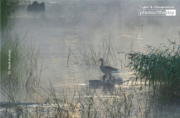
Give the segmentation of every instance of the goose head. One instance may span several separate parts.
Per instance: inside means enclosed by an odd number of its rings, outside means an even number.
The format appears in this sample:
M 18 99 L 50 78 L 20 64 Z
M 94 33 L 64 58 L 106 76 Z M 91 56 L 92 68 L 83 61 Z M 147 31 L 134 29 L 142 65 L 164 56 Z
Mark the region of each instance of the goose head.
M 99 61 L 103 62 L 103 58 L 101 58 L 97 61 Z

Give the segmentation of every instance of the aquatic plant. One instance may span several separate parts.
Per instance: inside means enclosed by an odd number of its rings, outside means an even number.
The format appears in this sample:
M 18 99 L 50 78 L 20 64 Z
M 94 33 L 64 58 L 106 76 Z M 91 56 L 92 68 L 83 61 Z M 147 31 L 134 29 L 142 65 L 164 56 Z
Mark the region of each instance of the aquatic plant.
M 3 114 L 0 113 L 0 117 L 27 117 L 25 118 L 37 117 L 41 118 L 46 117 L 59 118 L 57 117 L 70 118 L 76 117 L 83 118 L 90 118 L 94 117 L 105 118 L 112 118 L 116 117 L 125 118 L 129 118 L 133 117 L 137 118 L 142 117 L 171 117 L 175 116 L 176 117 L 180 116 L 178 107 L 168 106 L 164 106 L 156 104 L 155 105 L 156 101 L 151 99 L 150 96 L 152 96 L 153 91 L 146 92 L 148 89 L 144 86 L 136 84 L 131 85 L 127 88 L 128 87 L 120 87 L 113 90 L 115 91 L 111 91 L 112 88 L 104 88 L 105 92 L 104 94 L 100 94 L 96 89 L 89 89 L 89 87 L 79 87 L 75 85 L 73 89 L 65 89 L 61 91 L 57 92 L 54 87 L 50 83 L 50 87 L 47 89 L 40 86 L 41 90 L 45 91 L 47 93 L 47 97 L 43 96 L 35 90 L 38 96 L 42 98 L 42 103 L 36 102 L 18 102 L 15 96 L 10 95 L 11 98 L 9 102 L 0 103 L 0 107 L 2 108 Z
M 98 49 L 95 48 L 92 43 L 86 46 L 85 45 L 83 49 L 77 49 L 73 51 L 72 51 L 70 46 L 68 46 L 65 44 L 66 46 L 69 50 L 67 61 L 67 65 L 69 64 L 70 60 L 74 62 L 75 64 L 82 65 L 90 66 L 90 67 L 99 65 L 98 59 L 101 58 L 103 58 L 105 60 L 104 63 L 109 65 L 109 64 L 114 66 L 116 65 L 117 67 L 117 64 L 120 60 L 121 64 L 122 62 L 119 57 L 119 53 L 116 46 L 111 44 L 113 43 L 112 42 L 111 35 L 104 39 L 102 39 L 102 44 L 98 45 Z
M 12 91 L 17 90 L 21 85 L 27 88 L 30 88 L 36 84 L 38 84 L 40 80 L 40 74 L 41 73 L 37 74 L 37 60 L 39 51 L 35 50 L 33 42 L 28 43 L 30 42 L 26 41 L 25 43 L 25 39 L 26 35 L 21 40 L 15 31 L 13 30 L 15 22 L 15 18 L 11 18 L 9 17 L 10 15 L 15 13 L 16 8 L 18 8 L 18 0 L 13 1 L 7 0 L 2 0 L 1 3 L 2 8 L 1 17 L 1 35 L 2 33 L 1 42 L 0 54 L 1 56 L 0 62 L 1 70 L 1 79 L 0 77 L 2 91 L 0 92 L 4 92 L 4 96 L 7 92 L 8 91 Z M 13 13 L 9 13 L 9 9 L 10 10 L 14 9 Z M 26 89 L 29 90 L 31 89 Z
M 73 90 L 68 89 L 60 91 L 63 93 L 60 96 L 56 94 L 58 94 L 54 89 L 50 83 L 50 87 L 48 90 L 43 88 L 41 89 L 45 90 L 48 95 L 48 97 L 43 98 L 45 102 L 43 103 L 38 103 L 34 104 L 35 107 L 28 106 L 28 104 L 33 105 L 33 103 L 22 103 L 15 101 L 15 95 L 11 101 L 11 107 L 7 108 L 8 110 L 9 111 L 5 112 L 4 116 L 8 116 L 21 117 L 25 116 L 30 117 L 34 116 L 39 117 L 52 117 L 56 118 L 59 117 L 68 118 L 77 117 L 90 118 L 94 117 L 107 118 L 120 117 L 124 118 L 131 117 L 140 117 L 149 116 L 149 112 L 148 111 L 153 108 L 153 105 L 150 105 L 150 101 L 148 99 L 144 99 L 143 96 L 145 95 L 140 95 L 139 87 L 129 88 L 119 88 L 113 91 L 109 91 L 111 88 L 106 87 L 107 93 L 103 95 L 99 95 L 96 89 L 90 89 L 87 87 L 82 88 L 84 87 L 79 88 L 75 86 Z M 12 110 L 10 109 L 14 109 L 15 113 L 12 115 Z M 2 105 L 6 106 L 7 103 L 3 103 Z M 37 95 L 41 96 L 40 93 Z
M 167 101 L 171 102 L 180 98 L 180 73 L 180 55 L 179 50 L 180 46 L 175 43 L 177 42 L 173 42 L 169 40 L 168 39 L 169 45 L 169 46 L 164 45 L 166 44 L 161 44 L 161 47 L 157 48 L 155 47 L 149 46 L 148 45 L 146 54 L 139 52 L 133 52 L 129 54 L 129 58 L 131 61 L 129 65 L 131 69 L 131 70 L 135 71 L 136 77 L 137 75 L 136 80 L 145 80 L 145 84 L 153 88 L 154 92 L 154 94 L 161 98 L 161 102 L 167 102 Z

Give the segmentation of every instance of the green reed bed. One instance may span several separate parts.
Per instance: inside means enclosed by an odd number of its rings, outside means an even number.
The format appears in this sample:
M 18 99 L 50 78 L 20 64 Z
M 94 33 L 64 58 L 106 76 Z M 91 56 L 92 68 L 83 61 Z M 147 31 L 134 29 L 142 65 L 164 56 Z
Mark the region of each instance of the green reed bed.
M 180 55 L 179 50 L 180 46 L 175 43 L 177 42 L 173 42 L 169 40 L 168 39 L 169 45 L 170 46 L 166 46 L 164 43 L 160 48 L 151 47 L 153 46 L 148 46 L 146 54 L 138 52 L 134 52 L 129 54 L 129 59 L 131 60 L 130 65 L 131 69 L 135 72 L 137 77 L 136 80 L 140 80 L 145 79 L 145 84 L 153 88 L 154 94 L 158 96 L 160 98 L 161 102 L 175 102 L 177 103 L 180 98 Z

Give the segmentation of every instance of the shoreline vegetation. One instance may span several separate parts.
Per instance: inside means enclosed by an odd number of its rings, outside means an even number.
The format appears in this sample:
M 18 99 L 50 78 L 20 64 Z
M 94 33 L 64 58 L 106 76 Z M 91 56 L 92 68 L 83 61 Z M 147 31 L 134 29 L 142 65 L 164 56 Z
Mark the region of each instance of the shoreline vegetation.
M 128 87 L 120 87 L 110 92 L 111 87 L 105 87 L 108 92 L 103 95 L 99 95 L 95 89 L 89 89 L 88 86 L 79 88 L 75 85 L 73 90 L 62 90 L 63 96 L 58 96 L 52 84 L 49 82 L 49 88 L 47 89 L 41 87 L 41 68 L 39 73 L 38 71 L 37 63 L 39 52 L 34 50 L 33 43 L 29 43 L 26 47 L 22 44 L 25 39 L 19 39 L 18 35 L 12 31 L 14 24 L 13 20 L 8 18 L 7 10 L 9 9 L 7 3 L 15 6 L 14 11 L 18 5 L 18 1 L 10 4 L 8 0 L 1 0 L 1 7 L 2 12 L 1 21 L 1 47 L 0 51 L 1 55 L 1 94 L 8 99 L 4 102 L 0 102 L 0 117 L 5 118 L 9 117 L 22 118 L 42 117 L 65 118 L 98 118 L 114 118 L 147 117 L 171 117 L 173 113 L 178 117 L 180 116 L 179 111 L 179 106 L 180 94 L 179 90 L 180 78 L 180 62 L 179 45 L 169 40 L 169 46 L 163 45 L 159 48 L 155 48 L 151 46 L 148 46 L 146 54 L 139 52 L 132 52 L 127 54 L 130 61 L 128 67 L 134 72 L 136 76 L 133 83 Z M 69 50 L 67 65 L 71 62 L 70 58 L 75 57 L 75 63 L 81 65 L 85 64 L 88 65 L 97 65 L 97 59 L 103 57 L 106 61 L 106 65 L 113 61 L 115 66 L 119 60 L 118 50 L 114 48 L 111 43 L 111 37 L 108 37 L 108 40 L 102 40 L 103 44 L 100 47 L 100 51 L 96 52 L 92 44 L 84 50 L 79 50 L 79 55 L 75 56 L 70 47 L 67 46 Z M 43 99 L 45 103 L 23 101 L 19 101 L 16 94 L 21 87 L 24 87 L 27 92 L 26 97 L 31 95 L 32 93 L 36 93 L 38 97 Z M 45 92 L 48 96 L 42 96 L 41 93 L 36 89 L 40 89 Z M 146 84 L 136 84 L 140 81 Z M 8 73 L 8 68 L 12 73 Z M 171 106 L 175 104 L 178 106 Z M 82 63 L 79 63 L 81 59 Z
M 161 44 L 161 47 L 158 48 L 150 46 L 147 46 L 147 49 L 146 54 L 144 54 L 140 52 L 133 52 L 128 54 L 131 61 L 129 64 L 130 69 L 135 72 L 136 78 L 136 80 L 145 80 L 145 85 L 151 87 L 152 87 L 154 95 L 154 96 L 158 97 L 160 103 L 170 103 L 179 104 L 180 102 L 180 86 L 179 88 L 180 82 L 180 50 L 179 52 L 180 47 L 177 43 L 170 40 L 168 40 L 169 45 Z
M 18 6 L 18 0 L 13 2 L 11 1 L 2 0 L 1 3 L 2 9 L 1 7 L 2 12 L 1 17 L 1 47 L 0 51 L 1 55 L 1 86 L 5 86 L 9 84 L 11 84 L 14 86 L 18 86 L 22 84 L 26 83 L 25 85 L 26 87 L 30 87 L 28 83 L 34 83 L 35 81 L 38 82 L 40 78 L 36 75 L 35 76 L 35 71 L 37 71 L 37 61 L 39 53 L 39 50 L 37 51 L 34 50 L 34 45 L 32 41 L 31 42 L 25 41 L 25 35 L 23 39 L 20 39 L 18 35 L 14 30 L 14 20 L 16 19 L 9 18 L 10 14 L 6 11 L 11 10 L 16 10 Z M 11 13 L 15 15 L 15 11 L 14 12 Z

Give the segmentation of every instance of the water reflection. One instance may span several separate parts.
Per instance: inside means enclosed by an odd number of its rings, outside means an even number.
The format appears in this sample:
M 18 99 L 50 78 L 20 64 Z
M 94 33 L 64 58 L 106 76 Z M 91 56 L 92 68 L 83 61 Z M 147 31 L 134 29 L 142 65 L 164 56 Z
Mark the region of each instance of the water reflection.
M 89 88 L 92 89 L 96 90 L 98 89 L 102 89 L 103 93 L 105 93 L 110 92 L 110 93 L 114 91 L 115 87 L 115 85 L 119 85 L 123 83 L 123 79 L 116 74 L 117 75 L 113 75 L 111 72 L 109 79 L 106 80 L 106 75 L 103 75 L 101 78 L 101 80 L 91 80 L 87 81 L 89 82 Z

